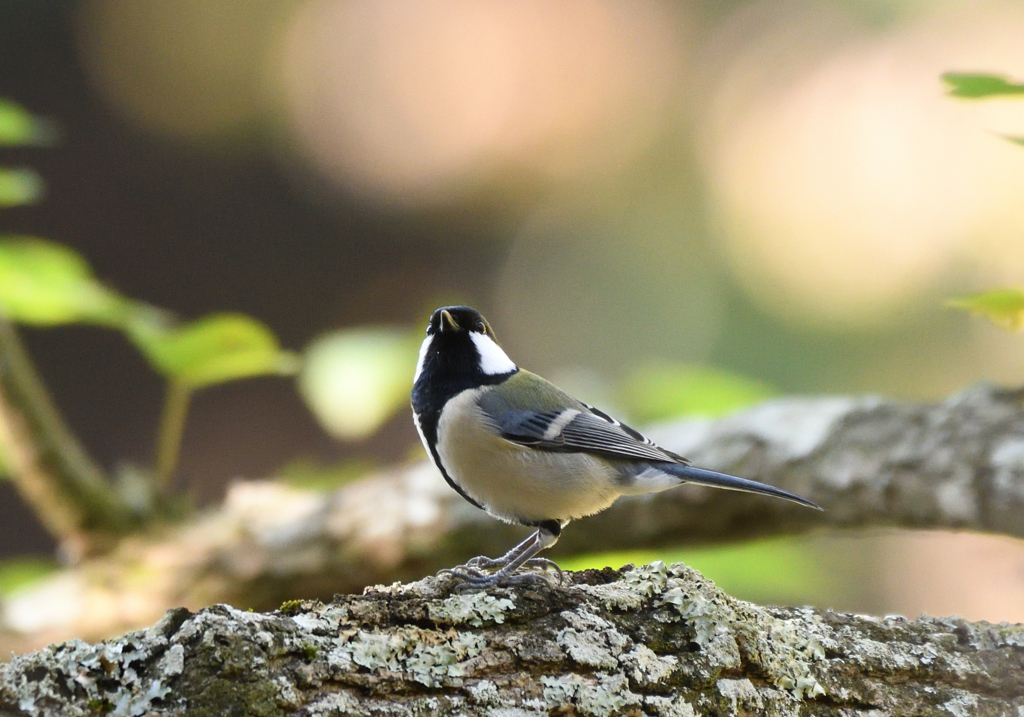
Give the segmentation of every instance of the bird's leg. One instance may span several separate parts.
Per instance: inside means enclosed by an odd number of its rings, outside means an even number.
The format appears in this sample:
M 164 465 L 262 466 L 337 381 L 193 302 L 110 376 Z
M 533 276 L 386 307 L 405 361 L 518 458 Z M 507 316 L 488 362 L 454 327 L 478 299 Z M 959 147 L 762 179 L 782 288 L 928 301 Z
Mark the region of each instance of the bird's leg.
M 493 573 L 486 573 L 475 567 L 464 566 L 447 572 L 462 581 L 456 589 L 460 591 L 484 589 L 499 585 L 520 585 L 538 581 L 546 582 L 545 578 L 535 573 L 518 573 L 523 566 L 536 567 L 552 567 L 557 571 L 560 585 L 563 580 L 562 572 L 554 562 L 547 559 L 534 557 L 540 552 L 554 545 L 558 540 L 562 527 L 558 521 L 546 521 L 540 525 L 537 531 L 507 554 L 498 560 L 503 561 L 509 558 L 499 570 Z
M 471 559 L 463 566 L 478 569 L 490 569 L 501 568 L 517 558 L 522 552 L 528 549 L 537 538 L 537 530 L 523 541 L 514 547 L 501 557 L 492 559 L 485 556 L 479 556 Z
M 526 551 L 531 549 L 537 540 L 539 531 L 535 531 L 529 537 L 502 556 L 494 559 L 482 556 L 471 559 L 461 568 L 467 568 L 482 574 L 486 570 L 493 570 L 503 568 L 515 561 Z M 552 569 L 561 574 L 561 570 L 555 562 L 547 558 L 533 557 L 525 560 L 525 562 L 517 563 L 521 568 L 542 570 Z
M 487 577 L 490 573 L 486 571 L 504 567 L 516 559 L 524 552 L 530 549 L 537 540 L 539 531 L 535 531 L 501 557 L 492 559 L 485 556 L 479 556 L 471 559 L 463 565 L 444 569 L 438 572 L 437 576 L 450 575 L 463 579 Z

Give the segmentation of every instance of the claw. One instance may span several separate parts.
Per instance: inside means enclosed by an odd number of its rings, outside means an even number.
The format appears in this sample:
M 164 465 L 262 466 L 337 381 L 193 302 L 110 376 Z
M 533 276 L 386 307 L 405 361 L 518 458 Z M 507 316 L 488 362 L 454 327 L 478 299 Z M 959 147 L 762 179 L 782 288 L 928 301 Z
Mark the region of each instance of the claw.
M 481 569 L 491 569 L 504 567 L 508 562 L 502 558 L 494 559 L 483 556 L 479 556 L 469 560 L 465 565 L 467 567 Z
M 436 573 L 437 577 L 450 576 L 462 580 L 476 580 L 488 577 L 490 574 L 474 568 L 464 565 L 441 570 Z
M 552 560 L 545 558 L 533 558 L 525 562 L 523 567 L 532 570 L 552 570 L 557 574 L 559 588 L 564 584 L 564 574 L 561 568 Z

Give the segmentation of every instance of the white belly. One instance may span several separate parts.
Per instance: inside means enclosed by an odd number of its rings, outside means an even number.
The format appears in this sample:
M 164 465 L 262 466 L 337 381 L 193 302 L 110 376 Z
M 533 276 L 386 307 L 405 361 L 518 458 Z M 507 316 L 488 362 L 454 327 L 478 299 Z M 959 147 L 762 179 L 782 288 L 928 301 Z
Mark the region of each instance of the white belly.
M 462 393 L 447 404 L 438 425 L 438 453 L 449 476 L 468 494 L 498 518 L 512 522 L 520 521 L 567 520 L 593 514 L 609 507 L 623 491 L 615 482 L 615 471 L 607 462 L 588 454 L 548 452 L 522 447 L 507 441 L 485 429 L 486 417 L 476 404 L 481 388 Z

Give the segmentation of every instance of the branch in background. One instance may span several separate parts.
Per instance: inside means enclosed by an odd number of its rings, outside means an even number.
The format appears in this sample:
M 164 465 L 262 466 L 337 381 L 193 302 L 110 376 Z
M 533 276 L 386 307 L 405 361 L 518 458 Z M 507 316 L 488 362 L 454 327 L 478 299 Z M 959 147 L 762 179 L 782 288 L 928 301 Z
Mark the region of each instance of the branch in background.
M 0 440 L 5 448 L 12 478 L 19 492 L 52 535 L 57 538 L 66 557 L 73 561 L 111 543 L 114 537 L 133 527 L 136 521 L 132 512 L 116 494 L 110 482 L 88 455 L 62 420 L 42 382 L 30 362 L 14 327 L 7 319 L 0 316 Z
M 801 608 L 764 608 L 731 598 L 689 567 L 657 563 L 628 571 L 588 571 L 568 575 L 569 585 L 453 595 L 449 579 L 428 578 L 417 583 L 368 590 L 365 595 L 342 597 L 330 605 L 296 601 L 269 615 L 216 606 L 194 614 L 174 609 L 150 629 L 92 647 L 78 640 L 18 658 L 0 670 L 0 711 L 31 715 L 61 714 L 76 717 L 116 710 L 118 714 L 318 714 L 373 715 L 577 714 L 584 715 L 807 714 L 880 715 L 938 714 L 1013 715 L 1024 709 L 1024 625 L 973 623 L 958 618 L 882 619 Z
M 811 528 L 883 525 L 976 530 L 1024 537 L 1024 410 L 1018 393 L 981 385 L 933 406 L 871 399 L 789 399 L 773 401 L 717 422 L 684 422 L 649 432 L 656 440 L 706 466 L 769 482 L 810 497 L 827 508 L 823 514 L 779 500 L 687 486 L 651 496 L 622 500 L 601 515 L 570 524 L 552 555 L 720 541 L 797 532 Z M 522 536 L 524 529 L 498 523 L 453 493 L 431 466 L 424 462 L 351 484 L 331 494 L 311 493 L 268 481 L 235 483 L 221 509 L 155 536 L 127 538 L 114 552 L 52 577 L 4 600 L 0 649 L 22 651 L 74 636 L 99 639 L 153 622 L 169 607 L 184 605 L 193 609 L 219 602 L 265 609 L 289 599 L 357 592 L 366 585 L 421 577 L 480 553 L 497 555 Z

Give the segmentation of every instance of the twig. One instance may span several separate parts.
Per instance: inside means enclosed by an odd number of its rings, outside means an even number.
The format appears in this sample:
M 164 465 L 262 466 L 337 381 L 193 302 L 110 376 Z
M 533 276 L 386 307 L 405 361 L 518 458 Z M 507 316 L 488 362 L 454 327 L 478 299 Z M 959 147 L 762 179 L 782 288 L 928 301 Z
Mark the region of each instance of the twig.
M 101 469 L 89 456 L 59 415 L 44 385 L 34 369 L 13 325 L 0 315 L 0 441 L 4 446 L 15 486 L 26 501 L 31 505 L 43 524 L 59 542 L 66 557 L 72 560 L 109 544 L 111 536 L 122 533 L 138 520 L 118 497 Z

